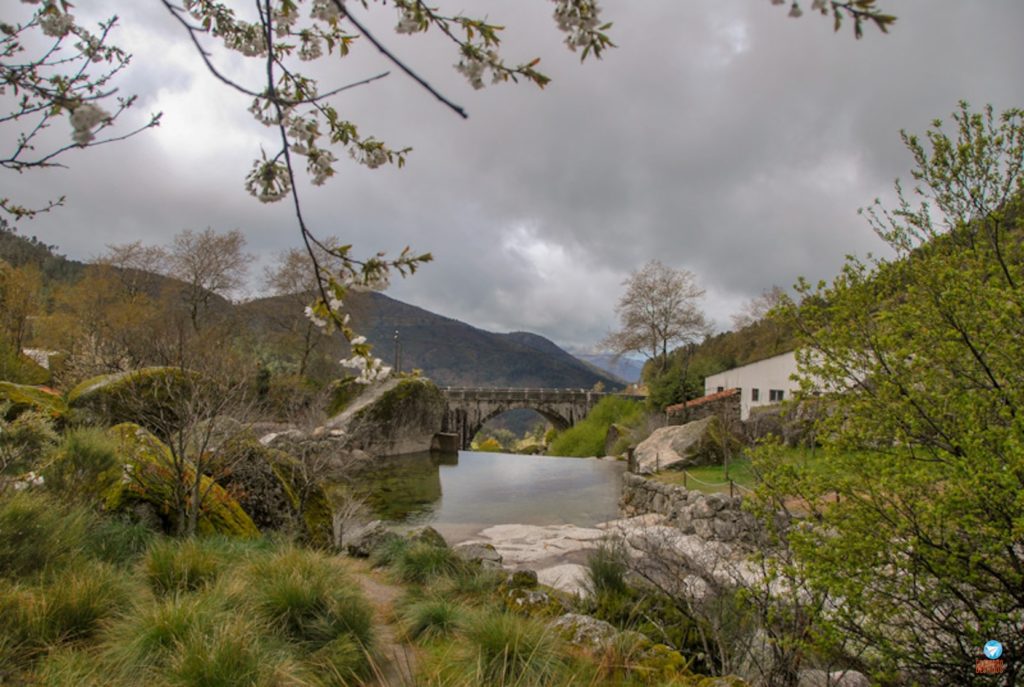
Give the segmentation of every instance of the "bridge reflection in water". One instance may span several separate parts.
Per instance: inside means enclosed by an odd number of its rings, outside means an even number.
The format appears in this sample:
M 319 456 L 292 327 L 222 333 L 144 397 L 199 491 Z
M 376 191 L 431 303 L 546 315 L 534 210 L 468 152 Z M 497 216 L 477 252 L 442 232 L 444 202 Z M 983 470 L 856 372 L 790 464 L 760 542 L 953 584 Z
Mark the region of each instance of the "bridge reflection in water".
M 602 398 L 613 394 L 581 389 L 477 388 L 448 388 L 440 389 L 447 400 L 442 426 L 442 433 L 456 436 L 458 445 L 462 450 L 468 450 L 474 437 L 488 420 L 508 410 L 523 408 L 534 410 L 541 415 L 558 430 L 564 430 L 582 420 Z

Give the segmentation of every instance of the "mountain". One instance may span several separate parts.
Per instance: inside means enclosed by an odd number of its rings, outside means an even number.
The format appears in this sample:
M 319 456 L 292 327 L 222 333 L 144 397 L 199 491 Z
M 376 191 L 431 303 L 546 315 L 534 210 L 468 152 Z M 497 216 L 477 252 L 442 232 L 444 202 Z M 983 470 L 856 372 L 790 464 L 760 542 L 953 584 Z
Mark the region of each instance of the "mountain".
M 622 381 L 574 357 L 551 341 L 539 335 L 527 332 L 493 333 L 394 299 L 378 292 L 349 293 L 346 304 L 354 328 L 374 345 L 374 353 L 391 365 L 395 361 L 395 332 L 397 331 L 402 370 L 420 369 L 440 386 L 466 386 L 532 388 L 590 388 L 600 381 L 608 389 L 621 389 L 624 385 Z M 276 297 L 255 300 L 239 306 L 254 327 L 272 326 L 272 318 L 280 318 L 282 313 L 293 312 L 296 318 L 302 316 L 294 298 Z M 337 354 L 343 355 L 342 346 L 337 346 Z
M 548 339 L 530 332 L 493 333 L 394 299 L 376 292 L 351 293 L 345 301 L 355 329 L 375 345 L 375 353 L 389 364 L 394 363 L 397 331 L 403 370 L 420 369 L 440 386 L 464 386 L 538 388 L 591 388 L 600 381 L 609 391 L 625 387 L 623 381 L 586 362 L 577 359 Z M 303 304 L 312 300 L 295 296 L 262 298 L 238 304 L 213 295 L 209 310 L 221 318 L 234 318 L 258 340 L 291 329 L 301 332 L 304 322 L 302 314 Z M 31 263 L 40 267 L 47 282 L 75 282 L 84 271 L 85 265 L 58 254 L 55 247 L 0 227 L 0 258 L 14 266 Z M 153 296 L 174 289 L 185 288 L 181 282 L 154 273 L 114 269 Z M 341 336 L 333 336 L 326 345 L 334 361 L 348 353 Z
M 607 373 L 628 383 L 637 383 L 640 379 L 644 364 L 644 361 L 624 356 L 617 357 L 613 354 L 605 353 L 584 353 L 574 352 L 573 355 L 577 358 Z

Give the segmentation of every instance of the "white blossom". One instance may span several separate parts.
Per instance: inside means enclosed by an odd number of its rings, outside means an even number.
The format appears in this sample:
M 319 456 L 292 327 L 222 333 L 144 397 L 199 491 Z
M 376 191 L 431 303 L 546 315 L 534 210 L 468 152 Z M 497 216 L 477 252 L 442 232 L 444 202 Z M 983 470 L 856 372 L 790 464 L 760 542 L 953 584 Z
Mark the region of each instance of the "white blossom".
M 314 324 L 322 329 L 326 328 L 328 324 L 326 320 L 320 317 L 316 314 L 311 306 L 306 306 L 304 310 L 305 316 Z
M 333 23 L 338 21 L 341 17 L 341 11 L 333 0 L 314 0 L 310 16 L 314 19 Z
M 328 304 L 332 312 L 340 312 L 343 306 L 343 303 L 341 299 L 335 297 L 331 297 Z
M 554 0 L 556 7 L 554 15 L 558 28 L 566 34 L 565 44 L 572 50 L 589 45 L 593 42 L 595 33 L 600 25 L 599 15 L 600 11 L 596 0 Z
M 44 35 L 59 38 L 66 36 L 74 27 L 74 21 L 73 16 L 67 13 L 49 12 L 44 11 L 39 18 L 39 24 Z
M 365 336 L 360 335 L 353 338 L 349 343 L 353 346 L 360 345 L 366 343 L 367 340 Z
M 275 25 L 275 34 L 279 37 L 284 37 L 288 35 L 292 27 L 298 18 L 298 14 L 296 10 L 284 11 L 283 8 L 273 10 L 273 21 Z
M 74 109 L 70 117 L 70 122 L 74 131 L 73 138 L 76 143 L 84 146 L 94 139 L 93 128 L 110 117 L 109 113 L 92 103 L 82 103 Z
M 291 185 L 286 166 L 278 162 L 256 159 L 253 168 L 247 176 L 245 185 L 248 192 L 263 202 L 267 203 L 279 201 L 287 196 L 291 189 Z
M 309 150 L 308 157 L 307 169 L 312 177 L 312 183 L 318 186 L 323 185 L 328 178 L 334 175 L 333 163 L 337 161 L 336 157 L 331 151 L 318 148 Z
M 310 61 L 318 59 L 323 55 L 323 51 L 320 37 L 310 31 L 303 31 L 301 37 L 301 45 L 298 52 L 299 59 L 305 61 Z
M 395 31 L 400 34 L 410 34 L 415 33 L 421 30 L 422 24 L 421 20 L 414 7 L 407 6 L 402 8 L 401 15 L 399 20 L 396 26 Z

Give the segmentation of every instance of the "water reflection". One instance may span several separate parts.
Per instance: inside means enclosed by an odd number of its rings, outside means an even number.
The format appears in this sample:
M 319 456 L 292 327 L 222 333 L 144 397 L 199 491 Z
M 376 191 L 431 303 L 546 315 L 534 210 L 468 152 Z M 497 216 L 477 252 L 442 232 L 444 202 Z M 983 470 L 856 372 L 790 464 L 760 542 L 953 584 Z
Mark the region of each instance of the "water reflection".
M 420 454 L 383 458 L 375 471 L 361 478 L 357 490 L 370 504 L 378 517 L 392 521 L 410 523 L 430 523 L 445 533 L 459 539 L 490 525 L 503 523 L 591 525 L 615 518 L 624 463 L 601 460 L 468 452 L 455 454 Z

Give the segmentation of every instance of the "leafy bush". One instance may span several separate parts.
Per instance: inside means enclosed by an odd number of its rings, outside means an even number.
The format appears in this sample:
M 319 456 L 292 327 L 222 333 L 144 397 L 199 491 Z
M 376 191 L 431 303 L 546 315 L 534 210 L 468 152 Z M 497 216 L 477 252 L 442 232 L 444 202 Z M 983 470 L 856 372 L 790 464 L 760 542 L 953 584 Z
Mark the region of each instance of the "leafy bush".
M 644 416 L 644 409 L 641 403 L 618 396 L 609 396 L 602 399 L 581 422 L 559 434 L 549 445 L 548 453 L 552 455 L 585 457 L 594 456 L 603 456 L 605 451 L 605 441 L 609 428 L 614 424 L 632 427 L 640 424 Z

